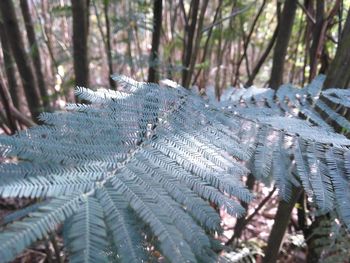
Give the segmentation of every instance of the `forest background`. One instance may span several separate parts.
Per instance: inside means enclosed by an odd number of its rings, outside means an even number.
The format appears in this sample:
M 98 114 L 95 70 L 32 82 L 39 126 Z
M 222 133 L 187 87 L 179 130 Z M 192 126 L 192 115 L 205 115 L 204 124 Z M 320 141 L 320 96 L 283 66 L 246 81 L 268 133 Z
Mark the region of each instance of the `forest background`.
M 105 0 L 22 0 L 18 1 L 2 0 L 0 4 L 0 38 L 1 42 L 0 63 L 0 124 L 2 133 L 12 134 L 20 130 L 37 124 L 39 112 L 63 109 L 66 102 L 75 102 L 74 86 L 94 88 L 102 87 L 115 89 L 116 85 L 110 76 L 114 74 L 123 74 L 140 81 L 158 82 L 163 79 L 171 79 L 187 87 L 195 86 L 199 93 L 210 98 L 219 100 L 230 87 L 248 87 L 252 85 L 276 89 L 283 83 L 289 82 L 302 88 L 319 74 L 326 74 L 325 87 L 349 88 L 350 78 L 350 0 L 258 0 L 254 1 L 222 0 L 182 0 L 178 1 L 164 0 L 145 1 Z M 266 242 L 273 220 L 277 198 L 274 189 L 256 185 L 261 190 L 256 205 L 259 209 L 254 218 L 245 223 L 246 229 L 238 235 L 242 243 L 258 236 L 257 243 Z M 229 245 L 233 244 L 232 234 L 236 221 L 223 214 L 227 229 L 221 240 Z M 11 203 L 7 200 L 0 200 L 5 211 L 26 205 L 25 201 Z M 305 259 L 305 246 L 293 251 L 293 258 Z M 296 240 L 287 242 L 287 249 L 279 255 L 288 257 L 288 252 L 295 244 Z M 291 234 L 298 235 L 290 229 Z

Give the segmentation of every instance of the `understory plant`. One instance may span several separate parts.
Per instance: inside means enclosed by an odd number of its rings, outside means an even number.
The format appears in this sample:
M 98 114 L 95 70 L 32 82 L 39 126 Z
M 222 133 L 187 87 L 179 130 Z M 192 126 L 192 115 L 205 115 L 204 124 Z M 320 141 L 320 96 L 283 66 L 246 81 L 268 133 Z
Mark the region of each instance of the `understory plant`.
M 22 197 L 37 199 L 37 203 L 4 218 L 0 238 L 0 261 L 8 262 L 24 249 L 62 226 L 65 248 L 71 262 L 146 262 L 155 260 L 153 251 L 158 250 L 169 262 L 212 262 L 228 260 L 217 255 L 222 246 L 213 236 L 222 233 L 221 220 L 217 210 L 222 208 L 231 215 L 239 217 L 246 213 L 240 202 L 250 202 L 254 194 L 249 192 L 241 180 L 251 172 L 259 181 L 277 184 L 280 197 L 287 201 L 291 198 L 293 187 L 302 187 L 318 208 L 321 214 L 335 210 L 344 226 L 350 227 L 350 190 L 349 186 L 350 166 L 350 142 L 345 136 L 335 132 L 324 118 L 323 113 L 345 130 L 349 129 L 350 123 L 324 102 L 323 98 L 347 108 L 350 104 L 350 91 L 334 89 L 321 91 L 323 76 L 301 90 L 286 84 L 276 91 L 252 88 L 235 91 L 230 100 L 220 105 L 213 105 L 192 92 L 168 80 L 161 85 L 139 82 L 123 76 L 114 76 L 121 87 L 118 91 L 101 89 L 94 91 L 80 87 L 76 88 L 76 94 L 85 104 L 68 104 L 65 111 L 40 114 L 40 120 L 46 124 L 19 132 L 14 136 L 0 136 L 0 152 L 7 160 L 0 166 L 0 194 L 1 198 Z

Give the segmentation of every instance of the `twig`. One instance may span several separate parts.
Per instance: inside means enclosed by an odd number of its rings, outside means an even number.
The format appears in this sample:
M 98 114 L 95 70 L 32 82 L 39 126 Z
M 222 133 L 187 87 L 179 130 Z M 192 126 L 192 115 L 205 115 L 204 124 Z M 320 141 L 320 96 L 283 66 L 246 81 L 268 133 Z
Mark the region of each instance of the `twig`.
M 255 29 L 257 23 L 264 9 L 266 4 L 266 0 L 264 0 L 258 11 L 257 15 L 256 15 L 252 24 L 249 32 L 247 38 L 246 36 L 246 40 L 244 36 L 244 32 L 242 29 L 243 37 L 243 43 L 244 41 L 243 48 L 243 54 L 240 58 L 237 64 L 236 69 L 236 79 L 237 79 L 239 74 L 239 70 L 244 58 L 248 59 L 247 58 L 247 52 L 250 41 L 253 33 Z M 247 67 L 248 79 L 250 78 L 250 74 L 248 65 Z M 243 30 L 243 25 L 241 27 Z
M 225 17 L 210 25 L 202 30 L 202 34 L 203 33 L 216 26 L 227 20 L 232 18 L 248 10 L 254 3 L 250 3 L 252 4 L 248 5 L 245 7 L 244 8 L 233 11 L 229 16 Z
M 53 233 L 49 233 L 49 237 L 51 242 L 53 246 L 54 252 L 56 257 L 56 261 L 59 263 L 62 263 L 63 261 L 60 255 L 60 250 L 58 245 L 54 234 Z
M 304 5 L 300 4 L 299 0 L 298 2 L 297 0 L 297 5 L 300 7 L 313 24 L 316 24 L 316 20 L 315 19 L 308 11 L 305 7 Z
M 247 225 L 252 219 L 262 208 L 272 196 L 276 190 L 277 188 L 274 186 L 273 188 L 266 197 L 262 200 L 258 206 L 251 215 L 249 215 L 245 221 L 245 225 Z
M 272 196 L 275 191 L 276 191 L 276 187 L 274 186 L 273 188 L 266 197 L 262 200 L 258 206 L 251 215 L 249 215 L 243 223 L 242 226 L 243 229 L 252 219 L 262 208 L 268 201 Z M 225 244 L 226 245 L 228 245 L 232 243 L 236 237 L 235 233 Z
M 213 28 L 211 27 L 208 32 L 206 41 L 204 46 L 203 53 L 201 61 L 201 63 L 204 63 L 205 61 L 208 50 L 209 45 L 209 41 L 211 37 L 212 31 Z M 213 21 L 215 24 L 218 17 L 223 1 L 224 0 L 220 0 L 218 5 L 216 9 Z M 192 83 L 193 86 L 197 81 L 197 80 L 200 75 L 202 68 L 200 67 L 196 74 Z
M 52 250 L 51 252 L 49 241 L 47 237 L 45 237 L 44 240 L 45 246 L 46 256 L 48 263 L 54 263 L 53 260 Z
M 11 134 L 14 134 L 18 129 L 16 124 L 13 118 L 10 107 L 13 106 L 11 96 L 8 90 L 5 86 L 2 80 L 3 78 L 3 77 L 0 71 L 0 97 L 2 101 L 5 111 L 7 119 L 8 127 L 10 128 L 11 132 Z
M 24 125 L 28 127 L 31 127 L 36 125 L 31 119 L 27 117 L 15 108 L 16 107 L 10 106 L 11 113 L 14 118 Z

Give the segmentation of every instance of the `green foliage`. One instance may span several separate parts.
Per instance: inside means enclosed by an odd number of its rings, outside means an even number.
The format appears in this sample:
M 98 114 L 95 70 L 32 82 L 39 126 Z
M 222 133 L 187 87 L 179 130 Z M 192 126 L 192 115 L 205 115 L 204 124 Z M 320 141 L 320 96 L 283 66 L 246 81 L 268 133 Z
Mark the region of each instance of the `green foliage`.
M 348 232 L 339 222 L 334 216 L 334 213 L 329 220 L 322 220 L 317 228 L 313 230 L 313 235 L 319 237 L 315 240 L 316 250 L 321 256 L 320 261 L 325 263 L 338 262 L 345 262 L 349 259 L 350 255 L 349 251 L 350 241 L 350 237 Z
M 1 260 L 8 261 L 33 242 L 42 238 L 63 223 L 66 249 L 72 262 L 104 262 L 109 260 L 109 250 L 122 262 L 139 262 L 150 257 L 147 242 L 151 242 L 172 262 L 216 261 L 212 239 L 206 234 L 221 231 L 220 218 L 210 202 L 234 215 L 241 216 L 244 212 L 237 199 L 247 202 L 251 199 L 250 193 L 244 188 L 240 178 L 248 170 L 237 160 L 248 157 L 246 150 L 232 131 L 221 122 L 225 120 L 230 121 L 228 117 L 214 109 L 208 108 L 203 100 L 181 87 L 172 88 L 137 82 L 124 77 L 117 77 L 124 86 L 124 91 L 90 90 L 78 88 L 76 94 L 85 101 L 91 101 L 90 105 L 72 104 L 67 106 L 67 112 L 43 113 L 40 119 L 47 124 L 21 132 L 12 137 L 1 137 L 1 153 L 8 157 L 17 156 L 20 161 L 1 165 L 0 193 L 2 197 L 24 197 L 49 199 L 44 205 L 25 210 L 20 216 L 12 216 L 15 222 L 7 224 L 1 234 Z M 153 241 L 145 241 L 145 236 L 154 236 Z M 16 221 L 27 214 L 25 219 Z M 23 244 L 17 241 L 23 239 Z
M 350 94 L 348 90 L 337 90 L 333 89 L 321 91 L 324 76 L 319 76 L 308 86 L 302 89 L 295 88 L 290 85 L 283 85 L 276 92 L 270 89 L 259 89 L 252 87 L 245 90 L 239 90 L 231 97 L 231 101 L 227 102 L 226 110 L 250 121 L 251 125 L 247 127 L 246 141 L 250 141 L 253 153 L 250 166 L 255 177 L 266 182 L 276 181 L 280 194 L 285 201 L 290 199 L 292 185 L 297 187 L 302 186 L 310 197 L 314 199 L 321 213 L 331 212 L 335 207 L 346 225 L 350 227 L 350 209 L 349 205 L 350 191 L 348 186 L 349 176 L 349 148 L 350 142 L 345 136 L 332 132 L 333 128 L 322 118 L 322 114 L 326 115 L 329 120 L 345 128 L 349 126 L 350 122 L 343 117 L 324 102 L 324 98 L 330 100 L 344 107 L 349 107 L 348 97 Z
M 188 90 L 172 82 L 167 82 L 161 87 L 155 84 L 141 83 L 125 77 L 114 77 L 124 88 L 120 91 L 77 89 L 75 94 L 91 104 L 68 104 L 66 112 L 42 113 L 41 118 L 47 125 L 35 127 L 11 137 L 0 137 L 0 152 L 7 157 L 17 157 L 18 161 L 2 164 L 0 172 L 0 197 L 27 197 L 48 199 L 44 204 L 27 209 L 9 218 L 0 235 L 0 258 L 7 262 L 23 249 L 63 224 L 65 243 L 71 262 L 103 262 L 107 261 L 136 262 L 151 259 L 150 247 L 156 247 L 170 262 L 213 262 L 217 260 L 216 244 L 210 235 L 221 231 L 220 218 L 211 203 L 235 216 L 240 216 L 245 212 L 238 201 L 250 202 L 251 195 L 241 182 L 241 176 L 248 174 L 247 165 L 257 178 L 267 183 L 275 182 L 283 199 L 289 200 L 292 185 L 304 187 L 309 196 L 314 199 L 321 212 L 329 212 L 335 208 L 346 225 L 350 227 L 350 192 L 348 188 L 350 169 L 349 141 L 344 136 L 332 132 L 332 128 L 312 107 L 316 105 L 341 126 L 347 127 L 348 121 L 325 107 L 319 99 L 325 97 L 347 107 L 349 102 L 342 97 L 350 95 L 345 91 L 331 90 L 321 92 L 323 77 L 318 78 L 309 86 L 302 89 L 296 89 L 289 85 L 282 86 L 277 92 L 267 89 L 256 89 L 238 90 L 222 109 L 208 103 Z M 302 112 L 309 120 L 297 119 Z

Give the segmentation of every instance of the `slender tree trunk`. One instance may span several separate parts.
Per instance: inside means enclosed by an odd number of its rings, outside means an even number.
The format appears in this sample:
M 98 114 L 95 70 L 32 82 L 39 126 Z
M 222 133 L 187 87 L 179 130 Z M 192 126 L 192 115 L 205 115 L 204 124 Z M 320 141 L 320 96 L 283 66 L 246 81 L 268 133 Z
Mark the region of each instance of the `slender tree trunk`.
M 116 88 L 116 84 L 111 77 L 114 73 L 113 68 L 113 61 L 112 56 L 111 41 L 110 26 L 109 15 L 108 11 L 109 3 L 106 1 L 104 1 L 104 13 L 106 24 L 106 49 L 108 62 L 109 72 L 109 80 L 110 86 L 114 89 Z
M 247 224 L 247 217 L 240 217 L 239 219 L 238 217 L 236 224 L 234 228 L 234 233 L 232 237 L 228 241 L 225 245 L 229 245 L 233 244 L 234 241 L 238 240 L 241 236 L 241 235 Z M 247 189 L 251 191 L 253 190 L 256 180 L 253 174 L 249 173 L 247 178 L 246 185 Z M 242 207 L 247 211 L 248 211 L 248 203 L 244 202 L 241 202 Z
M 195 31 L 197 22 L 197 18 L 199 9 L 199 0 L 192 0 L 191 2 L 190 13 L 190 21 L 187 21 L 185 28 L 184 44 L 183 49 L 183 55 L 182 62 L 184 69 L 183 67 L 182 74 L 182 85 L 187 88 L 190 83 L 191 76 L 189 76 L 189 69 L 193 48 L 193 42 L 195 35 Z
M 105 36 L 100 16 L 97 6 L 95 1 L 92 1 L 93 6 L 95 11 L 95 15 L 97 20 L 97 25 L 101 35 L 102 40 L 104 45 L 103 44 L 106 53 L 108 64 L 108 71 L 109 69 L 108 75 L 109 73 L 108 78 L 110 86 L 114 89 L 116 88 L 116 84 L 111 77 L 114 73 L 113 68 L 113 62 L 112 57 L 110 29 L 109 14 L 109 2 L 104 0 L 103 5 L 103 11 L 106 23 L 106 34 Z
M 209 48 L 209 44 L 213 30 L 213 27 L 210 27 L 208 31 L 207 36 L 203 50 L 202 58 L 201 59 L 200 63 L 204 63 L 206 59 L 208 52 Z M 219 0 L 218 6 L 217 7 L 215 11 L 215 13 L 212 24 L 214 24 L 217 22 L 218 16 L 222 6 L 223 2 L 223 0 Z M 200 68 L 197 72 L 194 78 L 193 85 L 197 82 L 197 80 L 199 77 L 202 70 L 202 68 Z M 203 78 L 205 78 L 204 76 Z
M 304 52 L 302 76 L 302 80 L 301 84 L 303 87 L 306 81 L 306 74 L 308 62 L 309 55 L 310 45 L 311 38 L 310 38 L 313 21 L 311 20 L 309 15 L 310 15 L 314 12 L 313 7 L 313 0 L 305 0 L 304 5 L 304 9 L 306 14 L 310 14 L 308 15 L 308 19 L 306 21 L 306 26 L 304 36 L 304 46 L 305 44 Z
M 340 42 L 339 41 L 338 46 L 334 60 L 331 62 L 324 85 L 324 89 L 331 88 L 349 88 L 350 80 L 350 48 L 349 50 L 350 42 L 350 11 L 349 9 L 345 25 L 342 34 Z
M 215 97 L 219 102 L 220 100 L 221 92 L 220 81 L 221 73 L 220 71 L 222 63 L 223 49 L 222 51 L 223 29 L 222 30 L 223 27 L 221 23 L 219 26 L 218 24 L 218 33 L 219 35 L 217 41 L 218 41 L 217 45 L 216 56 L 216 67 L 217 69 L 215 75 L 215 81 L 214 85 Z M 219 18 L 221 18 L 221 14 L 220 12 Z
M 10 94 L 8 90 L 3 82 L 2 76 L 0 76 L 0 97 L 5 110 L 7 119 L 8 125 L 11 131 L 11 134 L 14 134 L 17 130 L 17 126 L 14 118 L 13 118 L 11 110 L 12 102 Z
M 1 20 L 0 22 L 0 38 L 2 50 L 4 60 L 4 64 L 8 85 L 10 94 L 13 102 L 16 108 L 19 108 L 19 87 L 17 84 L 15 73 L 15 65 L 12 57 L 12 53 L 9 45 L 4 26 Z
M 299 48 L 301 40 L 302 35 L 302 29 L 301 31 L 298 35 L 292 57 L 293 64 L 291 69 L 290 72 L 290 76 L 289 81 L 290 83 L 294 83 L 295 72 L 297 67 L 297 61 L 299 54 Z M 303 27 L 303 26 L 305 23 L 304 17 L 303 16 L 300 20 L 299 27 L 301 30 Z
M 325 4 L 323 0 L 317 0 L 316 3 L 316 22 L 313 26 L 312 40 L 312 44 L 310 50 L 310 68 L 309 83 L 316 76 L 317 72 L 317 67 L 319 54 L 319 44 L 321 40 L 325 17 Z
M 310 81 L 316 76 L 317 72 L 317 67 L 318 61 L 322 56 L 327 56 L 324 49 L 327 30 L 331 27 L 331 22 L 339 9 L 341 1 L 340 0 L 336 0 L 333 7 L 325 19 L 324 16 L 324 9 L 325 9 L 323 0 L 318 0 L 317 3 L 316 21 L 314 33 L 313 38 L 313 42 L 311 47 L 310 68 Z M 323 70 L 327 65 L 323 62 Z
M 89 84 L 89 72 L 88 49 L 88 42 L 89 20 L 89 0 L 71 0 L 72 5 L 73 25 L 73 49 L 74 61 L 75 83 L 78 86 L 82 86 L 87 87 Z
M 254 19 L 249 32 L 246 39 L 244 41 L 243 50 L 243 54 L 240 58 L 237 65 L 235 76 L 236 74 L 236 79 L 239 79 L 239 72 L 240 66 L 243 61 L 243 59 L 247 57 L 247 52 L 250 41 L 253 33 L 255 29 L 257 23 L 264 9 L 266 4 L 266 0 L 264 0 L 258 11 L 258 12 Z M 248 74 L 248 79 L 249 79 L 251 74 Z
M 263 261 L 263 263 L 273 263 L 277 262 L 278 256 L 282 243 L 285 232 L 290 220 L 291 213 L 299 197 L 302 190 L 293 186 L 292 191 L 291 200 L 287 202 L 283 200 L 280 200 L 272 229 L 269 236 L 268 243 Z
M 148 82 L 153 82 L 157 83 L 159 80 L 159 56 L 158 56 L 160 40 L 162 24 L 162 0 L 154 0 L 153 11 L 153 23 L 152 44 L 151 52 L 149 62 Z
M 273 62 L 270 81 L 269 84 L 271 88 L 276 89 L 283 83 L 284 62 L 287 52 L 288 45 L 291 35 L 296 11 L 297 7 L 297 0 L 286 0 L 283 9 L 280 22 L 280 26 L 278 32 L 276 43 L 274 51 Z
M 280 26 L 277 26 L 271 39 L 266 48 L 264 52 L 261 56 L 257 63 L 253 69 L 251 75 L 248 80 L 245 84 L 246 87 L 249 87 L 254 84 L 253 83 L 256 77 L 260 70 L 260 69 L 270 53 L 275 43 L 277 37 L 278 31 L 278 27 Z
M 12 50 L 22 81 L 25 93 L 29 108 L 33 118 L 37 118 L 41 110 L 41 105 L 40 96 L 36 86 L 35 79 L 32 69 L 29 62 L 29 59 L 25 51 L 23 41 L 18 24 L 14 6 L 11 0 L 2 0 L 0 3 L 0 8 L 5 29 L 9 44 Z
M 187 85 L 185 86 L 189 86 L 193 75 L 197 58 L 198 53 L 200 48 L 200 44 L 202 36 L 202 33 L 204 18 L 209 1 L 210 0 L 204 0 L 201 7 L 198 22 L 198 24 L 194 41 L 194 48 L 192 52 L 190 60 L 190 64 L 188 74 L 188 78 L 186 83 Z
M 36 38 L 33 24 L 28 4 L 27 0 L 20 0 L 20 5 L 25 24 L 25 26 L 27 33 L 28 41 L 30 45 L 31 53 L 34 65 L 34 68 L 36 75 L 38 86 L 43 103 L 44 108 L 49 111 L 50 107 L 50 102 L 48 94 L 44 76 L 42 70 L 42 66 L 40 52 L 38 44 Z

